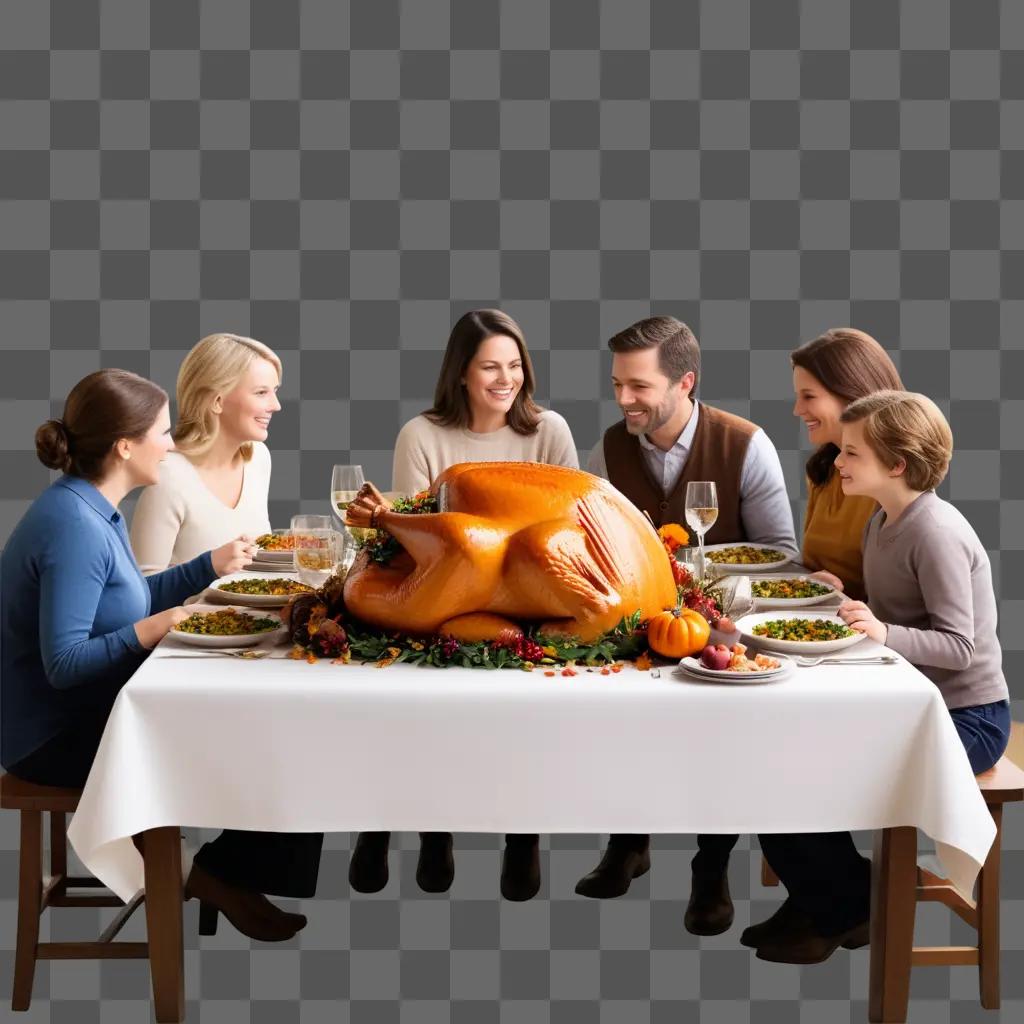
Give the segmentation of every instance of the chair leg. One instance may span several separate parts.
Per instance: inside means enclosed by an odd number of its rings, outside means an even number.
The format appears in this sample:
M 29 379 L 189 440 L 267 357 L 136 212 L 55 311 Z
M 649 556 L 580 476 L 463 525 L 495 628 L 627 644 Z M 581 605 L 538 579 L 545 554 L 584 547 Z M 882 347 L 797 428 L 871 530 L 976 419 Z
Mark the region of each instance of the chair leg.
M 761 885 L 767 887 L 774 887 L 779 885 L 780 881 L 777 875 L 771 867 L 766 858 L 762 854 L 761 865 Z
M 13 1011 L 28 1011 L 31 1001 L 38 943 L 42 890 L 42 811 L 21 811 L 18 916 L 12 1002 Z
M 979 876 L 977 901 L 980 997 L 982 1006 L 987 1009 L 998 1009 L 1000 1005 L 1000 924 L 999 917 L 1002 805 L 993 803 L 990 807 L 996 826 L 996 836 Z
M 53 889 L 50 897 L 51 901 L 55 899 L 60 902 L 66 897 L 68 872 L 67 859 L 66 815 L 62 812 L 50 811 L 49 815 L 50 823 L 50 874 L 52 879 L 59 879 Z

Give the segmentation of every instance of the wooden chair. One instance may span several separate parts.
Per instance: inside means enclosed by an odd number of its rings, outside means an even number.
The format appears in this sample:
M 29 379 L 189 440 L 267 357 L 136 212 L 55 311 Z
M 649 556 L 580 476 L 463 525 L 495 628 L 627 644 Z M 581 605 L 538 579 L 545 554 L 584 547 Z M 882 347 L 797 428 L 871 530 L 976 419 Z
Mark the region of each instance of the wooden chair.
M 917 872 L 916 902 L 941 902 L 977 931 L 977 946 L 912 947 L 911 966 L 936 966 L 977 965 L 979 969 L 980 1002 L 985 1009 L 998 1009 L 1000 1005 L 1000 873 L 1003 807 L 1005 803 L 1024 801 L 1024 771 L 1005 755 L 993 768 L 976 778 L 996 825 L 996 837 L 978 877 L 976 901 L 968 901 L 959 895 L 949 881 L 921 868 Z M 762 857 L 761 879 L 764 886 L 779 885 L 779 879 Z M 1015 723 L 1011 749 L 1015 754 L 1024 741 L 1024 726 Z
M 12 1002 L 12 1010 L 19 1011 L 29 1010 L 37 960 L 148 958 L 148 942 L 112 941 L 144 898 L 140 894 L 127 904 L 108 892 L 92 894 L 71 894 L 68 889 L 103 889 L 102 883 L 91 877 L 74 877 L 67 874 L 66 814 L 76 811 L 81 790 L 36 785 L 4 773 L 0 778 L 0 808 L 20 811 L 20 847 L 17 933 Z M 121 911 L 95 941 L 39 942 L 40 915 L 49 907 L 121 907 Z M 44 878 L 42 870 L 42 813 L 49 813 L 51 851 L 49 876 Z
M 1005 803 L 1024 801 L 1024 771 L 1005 755 L 992 769 L 978 776 L 978 783 L 996 825 L 996 837 L 978 877 L 976 901 L 969 901 L 960 896 L 947 880 L 919 867 L 916 897 L 918 902 L 941 902 L 977 931 L 977 944 L 964 946 L 913 947 L 911 966 L 977 965 L 979 969 L 980 1001 L 985 1009 L 998 1009 L 1000 1005 L 1000 872 L 1003 807 Z

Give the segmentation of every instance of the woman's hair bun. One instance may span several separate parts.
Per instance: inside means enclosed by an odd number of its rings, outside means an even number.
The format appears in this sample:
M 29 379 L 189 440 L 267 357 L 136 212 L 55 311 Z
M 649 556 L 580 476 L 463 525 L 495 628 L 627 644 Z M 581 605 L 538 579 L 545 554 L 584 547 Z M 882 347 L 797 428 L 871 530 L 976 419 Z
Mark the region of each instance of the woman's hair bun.
M 71 465 L 69 438 L 67 430 L 62 420 L 56 419 L 49 419 L 36 430 L 35 440 L 37 456 L 44 465 L 51 469 L 67 472 Z

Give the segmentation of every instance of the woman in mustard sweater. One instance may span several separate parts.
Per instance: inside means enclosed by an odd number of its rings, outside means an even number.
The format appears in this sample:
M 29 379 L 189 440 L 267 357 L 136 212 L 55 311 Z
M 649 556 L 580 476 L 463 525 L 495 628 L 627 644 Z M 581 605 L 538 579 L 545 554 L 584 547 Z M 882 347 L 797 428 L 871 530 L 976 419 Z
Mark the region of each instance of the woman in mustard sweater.
M 844 495 L 834 465 L 841 438 L 840 416 L 852 401 L 879 390 L 904 390 L 900 375 L 885 349 L 870 335 L 852 328 L 835 328 L 798 348 L 791 355 L 796 399 L 792 413 L 805 421 L 810 441 L 817 446 L 807 463 L 808 499 L 803 528 L 802 563 L 827 582 L 841 587 L 847 595 L 859 601 L 864 599 L 861 547 L 864 528 L 878 505 L 871 498 Z

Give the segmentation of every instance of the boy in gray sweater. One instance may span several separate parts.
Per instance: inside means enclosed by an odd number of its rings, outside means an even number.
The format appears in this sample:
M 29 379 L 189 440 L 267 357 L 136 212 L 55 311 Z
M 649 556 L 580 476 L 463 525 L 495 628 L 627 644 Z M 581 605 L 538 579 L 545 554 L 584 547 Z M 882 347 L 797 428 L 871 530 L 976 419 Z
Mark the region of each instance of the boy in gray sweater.
M 851 403 L 842 414 L 842 448 L 835 461 L 844 495 L 866 495 L 881 505 L 866 527 L 863 548 L 863 569 L 868 602 L 845 601 L 838 614 L 852 628 L 897 651 L 933 681 L 941 693 L 976 774 L 993 767 L 1006 749 L 1010 732 L 1009 694 L 1001 666 L 1001 650 L 996 632 L 997 610 L 987 552 L 961 512 L 933 493 L 946 474 L 953 449 L 952 434 L 940 410 L 926 396 L 900 391 L 880 391 Z M 828 958 L 838 947 L 856 948 L 867 943 L 871 864 L 857 852 L 849 833 L 760 835 L 763 852 L 790 895 L 771 919 L 747 929 L 740 938 L 762 959 L 790 963 L 816 963 Z

